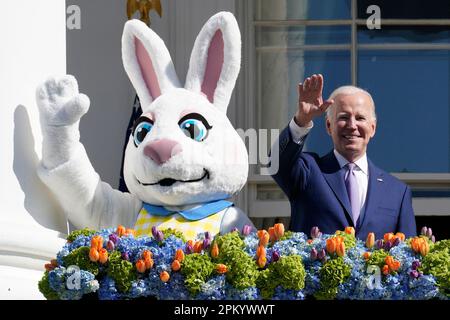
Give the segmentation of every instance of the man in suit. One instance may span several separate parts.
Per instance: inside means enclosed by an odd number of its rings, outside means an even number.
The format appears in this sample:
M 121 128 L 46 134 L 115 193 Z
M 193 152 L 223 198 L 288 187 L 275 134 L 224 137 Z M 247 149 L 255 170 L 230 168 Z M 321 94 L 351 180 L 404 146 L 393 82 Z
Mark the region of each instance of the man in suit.
M 365 239 L 369 232 L 374 232 L 377 239 L 383 238 L 384 234 L 390 232 L 403 232 L 407 237 L 416 235 L 416 227 L 412 204 L 411 190 L 408 186 L 391 175 L 375 166 L 367 157 L 366 151 L 369 141 L 375 134 L 377 124 L 374 103 L 370 94 L 362 89 L 351 86 L 340 87 L 333 92 L 328 100 L 322 101 L 323 75 L 313 75 L 298 85 L 299 102 L 297 112 L 289 124 L 281 133 L 279 139 L 279 171 L 272 176 L 288 197 L 291 205 L 291 230 L 309 234 L 312 227 L 317 226 L 323 233 L 333 233 L 348 226 L 354 227 L 358 238 Z M 334 150 L 322 157 L 310 152 L 301 152 L 308 134 L 313 127 L 313 120 L 326 112 L 326 128 L 333 141 Z

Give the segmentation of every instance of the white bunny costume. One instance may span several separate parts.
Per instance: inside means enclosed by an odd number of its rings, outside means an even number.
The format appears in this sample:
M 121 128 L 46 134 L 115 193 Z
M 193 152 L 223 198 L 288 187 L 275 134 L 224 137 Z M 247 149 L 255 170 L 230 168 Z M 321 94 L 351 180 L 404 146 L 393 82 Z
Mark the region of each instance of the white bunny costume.
M 185 87 L 181 87 L 170 56 L 163 41 L 140 20 L 130 20 L 125 25 L 122 40 L 122 56 L 125 69 L 140 98 L 143 114 L 136 122 L 125 152 L 124 177 L 130 193 L 123 193 L 102 182 L 92 166 L 83 146 L 79 141 L 79 120 L 89 107 L 89 98 L 79 93 L 76 80 L 71 76 L 49 78 L 36 92 L 43 134 L 43 156 L 38 174 L 60 201 L 69 216 L 69 220 L 78 227 L 105 228 L 121 224 L 131 228 L 138 225 L 145 234 L 152 226 L 180 227 L 188 238 L 192 238 L 194 223 L 197 230 L 226 233 L 235 227 L 241 229 L 245 224 L 253 225 L 244 213 L 224 200 L 236 193 L 244 186 L 248 173 L 248 156 L 244 143 L 227 118 L 226 111 L 240 68 L 241 49 L 240 34 L 236 20 L 231 13 L 221 12 L 210 18 L 199 33 L 192 52 Z M 144 227 L 142 221 L 148 221 Z

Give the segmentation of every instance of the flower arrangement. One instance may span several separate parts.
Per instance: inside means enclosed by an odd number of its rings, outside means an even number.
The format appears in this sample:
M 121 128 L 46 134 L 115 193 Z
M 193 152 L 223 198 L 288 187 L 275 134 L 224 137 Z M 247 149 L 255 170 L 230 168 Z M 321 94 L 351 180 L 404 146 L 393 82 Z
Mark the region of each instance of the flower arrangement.
M 365 242 L 355 238 L 355 231 L 351 226 L 334 234 L 322 234 L 317 227 L 312 228 L 310 238 L 305 233 L 285 231 L 283 224 L 276 224 L 268 230 L 253 230 L 248 226 L 230 233 L 213 237 L 207 232 L 199 234 L 195 241 L 184 239 L 181 233 L 171 229 L 161 230 L 153 227 L 151 236 L 136 237 L 133 230 L 122 227 L 97 231 L 86 229 L 75 231 L 68 236 L 67 242 L 54 260 L 45 265 L 46 270 L 38 287 L 47 299 L 79 299 L 91 297 L 108 300 L 146 298 L 153 297 L 159 299 L 237 299 L 242 300 L 265 299 L 301 300 L 306 298 L 319 299 L 448 299 L 450 295 L 450 240 L 435 241 L 430 228 L 423 228 L 420 236 L 406 239 L 402 233 L 384 235 L 383 239 L 376 240 L 373 233 L 369 234 Z

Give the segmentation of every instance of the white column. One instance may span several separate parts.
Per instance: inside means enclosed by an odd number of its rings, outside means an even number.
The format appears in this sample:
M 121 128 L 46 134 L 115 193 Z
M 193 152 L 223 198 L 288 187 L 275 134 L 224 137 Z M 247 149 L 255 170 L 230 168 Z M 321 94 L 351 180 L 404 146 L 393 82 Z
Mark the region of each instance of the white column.
M 52 74 L 62 74 L 66 73 L 65 1 L 57 0 L 21 0 L 20 5 L 15 1 L 0 1 L 0 38 L 2 42 L 0 53 L 0 138 L 1 142 L 0 175 L 0 299 L 38 299 L 43 297 L 38 290 L 37 283 L 44 273 L 44 264 L 54 257 L 64 242 L 62 238 L 67 230 L 67 223 L 62 210 L 52 198 L 48 190 L 41 182 L 35 172 L 41 153 L 41 136 L 38 111 L 35 102 L 35 91 L 38 84 Z

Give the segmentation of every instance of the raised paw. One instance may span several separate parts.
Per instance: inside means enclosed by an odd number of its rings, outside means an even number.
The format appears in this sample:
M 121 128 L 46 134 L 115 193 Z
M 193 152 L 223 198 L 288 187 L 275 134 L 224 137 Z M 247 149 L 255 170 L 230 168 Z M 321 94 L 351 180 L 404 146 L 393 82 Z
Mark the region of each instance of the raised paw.
M 70 125 L 76 122 L 88 111 L 90 102 L 87 96 L 79 93 L 77 81 L 72 75 L 66 75 L 61 77 L 53 77 L 49 78 L 37 88 L 36 95 L 36 99 L 41 118 L 45 125 L 54 126 L 61 126 Z

